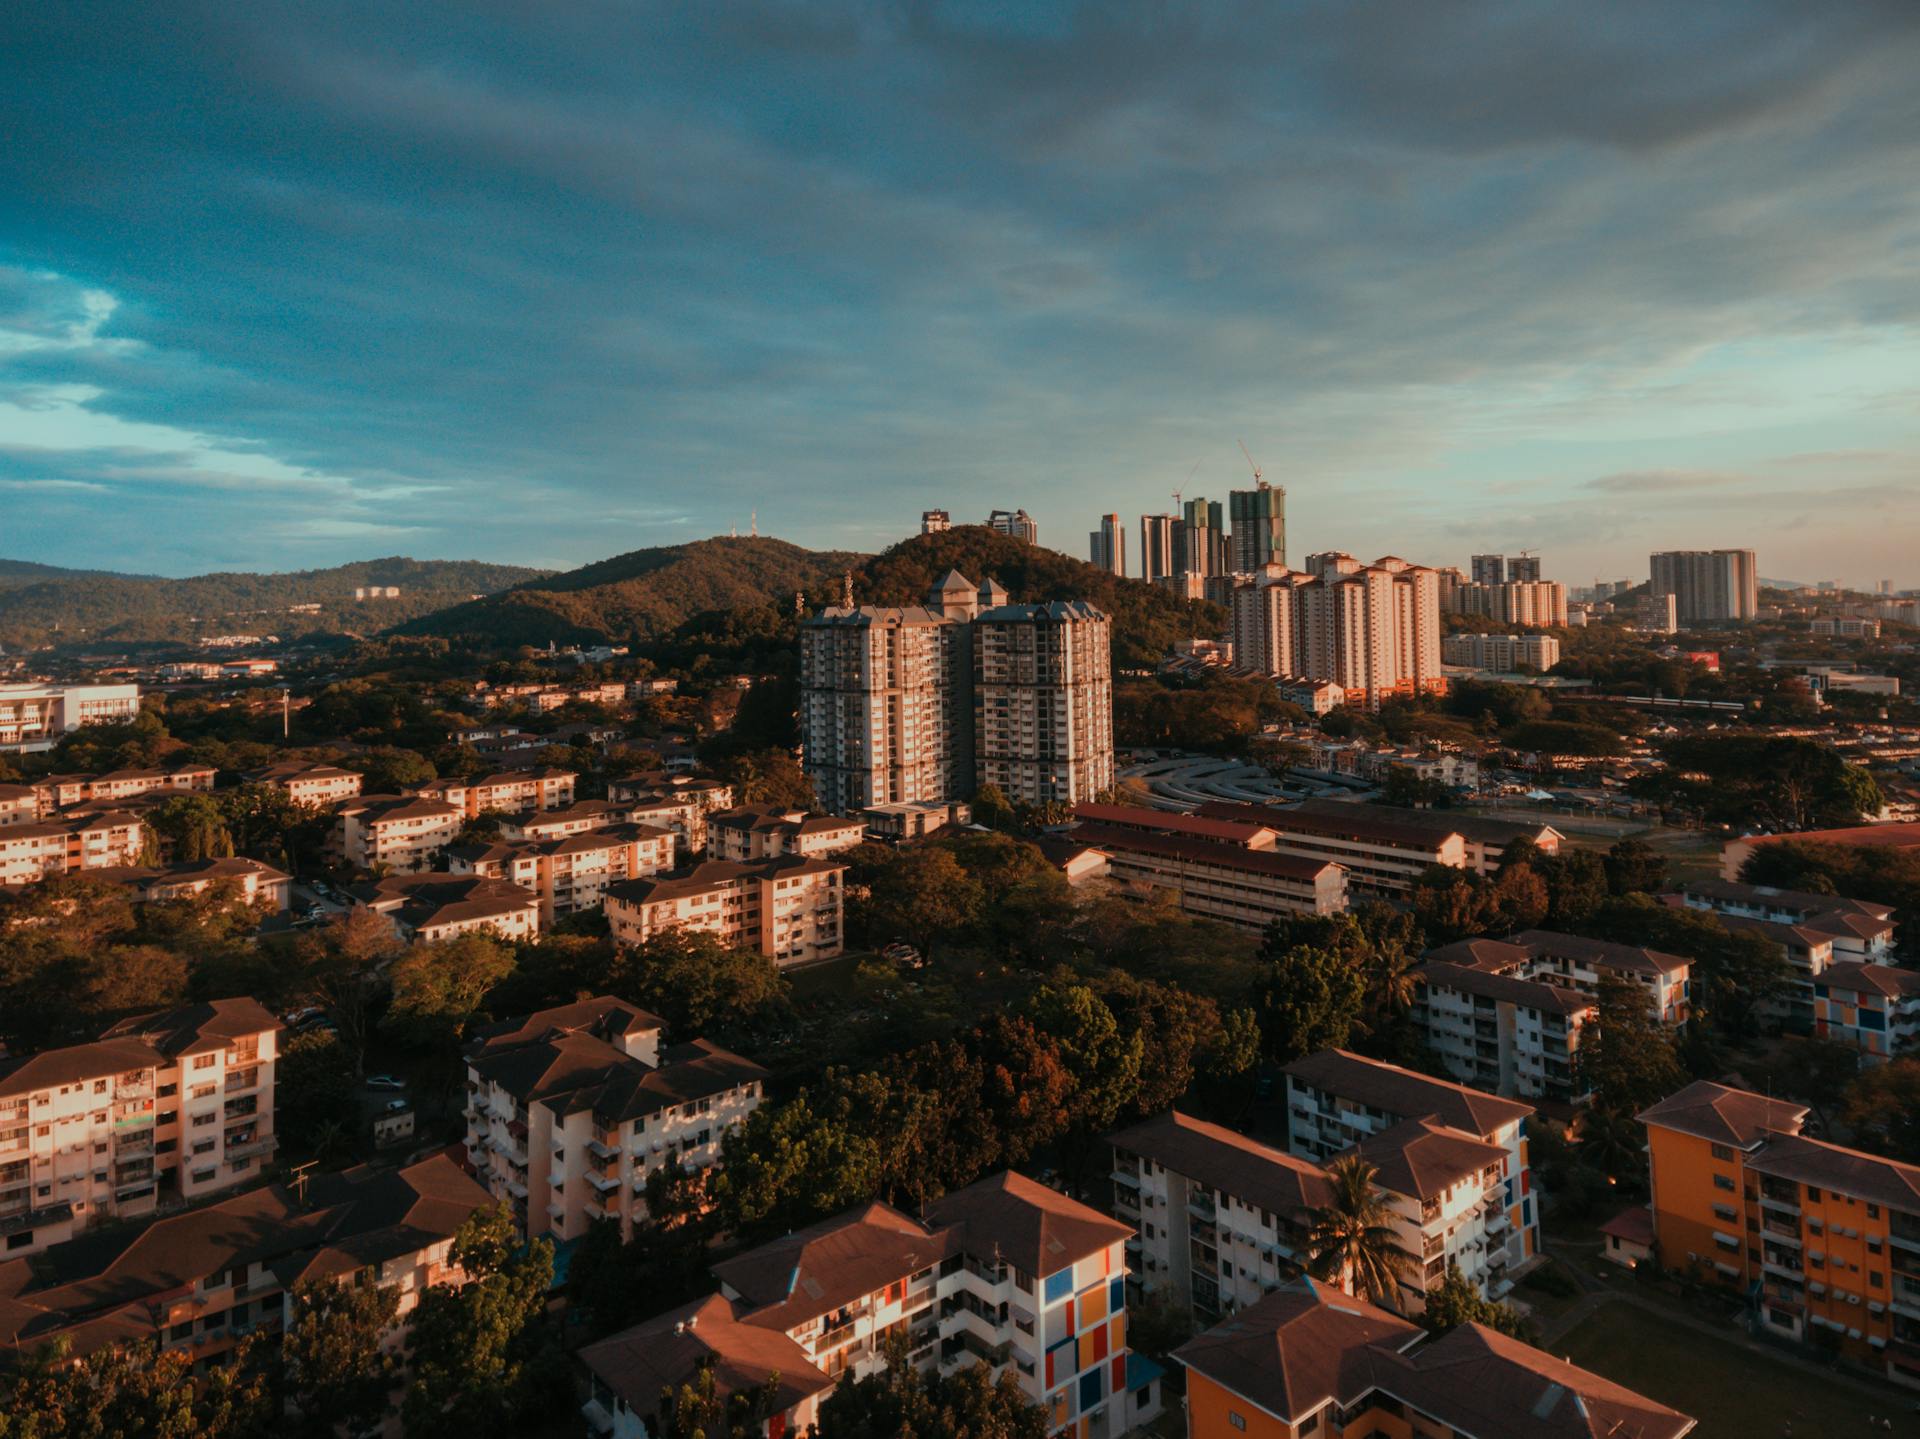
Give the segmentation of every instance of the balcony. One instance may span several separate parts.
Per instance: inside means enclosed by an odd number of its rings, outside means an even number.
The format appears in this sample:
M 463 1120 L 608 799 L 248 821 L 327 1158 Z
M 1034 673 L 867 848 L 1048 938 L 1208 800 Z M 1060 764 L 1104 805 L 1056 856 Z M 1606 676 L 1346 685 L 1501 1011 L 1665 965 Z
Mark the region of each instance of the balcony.
M 1187 1205 L 1189 1213 L 1204 1221 L 1212 1222 L 1217 1216 L 1217 1205 L 1210 1195 L 1199 1192 L 1189 1194 Z

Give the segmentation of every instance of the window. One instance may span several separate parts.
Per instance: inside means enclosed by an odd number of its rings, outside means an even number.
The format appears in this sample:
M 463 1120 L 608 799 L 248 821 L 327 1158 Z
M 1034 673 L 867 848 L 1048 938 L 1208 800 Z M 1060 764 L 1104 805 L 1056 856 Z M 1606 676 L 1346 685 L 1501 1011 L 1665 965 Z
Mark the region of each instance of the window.
M 1722 1161 L 1729 1161 L 1733 1158 L 1731 1147 L 1715 1143 L 1710 1146 L 1712 1157 Z
M 1713 1176 L 1713 1183 L 1716 1188 L 1731 1192 L 1735 1190 L 1735 1185 L 1731 1177 L 1716 1172 Z
M 1246 1431 L 1247 1425 L 1245 1418 L 1239 1412 L 1228 1410 L 1228 1422 L 1233 1429 L 1240 1431 Z
M 195 1056 L 191 1068 L 198 1070 L 214 1067 L 218 1062 L 219 1056 L 214 1053 L 210 1053 Z

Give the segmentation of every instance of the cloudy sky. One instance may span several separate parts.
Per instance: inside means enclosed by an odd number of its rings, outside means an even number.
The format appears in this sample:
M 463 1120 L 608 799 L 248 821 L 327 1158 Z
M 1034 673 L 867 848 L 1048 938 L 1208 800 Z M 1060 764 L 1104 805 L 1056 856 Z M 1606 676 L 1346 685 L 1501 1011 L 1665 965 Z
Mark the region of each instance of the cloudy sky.
M 1175 487 L 1219 498 L 1247 478 L 1239 441 L 1288 492 L 1294 558 L 1325 547 L 1459 564 L 1474 550 L 1538 548 L 1556 578 L 1644 577 L 1650 547 L 1751 545 L 1768 577 L 1920 580 L 1920 3 L 1781 0 L 1141 4 L 515 3 L 98 6 L 35 0 L 0 17 L 0 556 L 160 572 L 301 567 L 394 553 L 564 565 L 747 525 L 813 545 L 877 548 L 915 529 L 922 508 L 1028 507 L 1047 542 L 1081 555 L 1098 514 L 1166 510 Z

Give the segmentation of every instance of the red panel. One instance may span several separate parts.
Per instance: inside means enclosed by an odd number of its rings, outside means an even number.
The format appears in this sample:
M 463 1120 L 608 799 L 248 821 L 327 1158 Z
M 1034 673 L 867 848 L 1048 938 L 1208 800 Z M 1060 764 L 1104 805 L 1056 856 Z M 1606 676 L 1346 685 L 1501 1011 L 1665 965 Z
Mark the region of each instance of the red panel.
M 1111 1390 L 1116 1394 L 1124 1393 L 1126 1389 L 1126 1357 L 1124 1354 L 1113 1358 L 1111 1365 Z

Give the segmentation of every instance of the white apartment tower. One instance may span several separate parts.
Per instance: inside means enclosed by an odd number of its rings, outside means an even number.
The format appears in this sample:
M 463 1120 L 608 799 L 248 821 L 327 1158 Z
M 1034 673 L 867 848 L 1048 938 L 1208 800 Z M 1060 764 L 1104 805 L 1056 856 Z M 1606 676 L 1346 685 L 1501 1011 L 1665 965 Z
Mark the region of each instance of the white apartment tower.
M 1087 802 L 1114 784 L 1110 622 L 1105 614 L 1081 601 L 1002 606 L 981 612 L 973 624 L 974 749 L 978 783 L 996 785 L 1011 802 L 1037 805 Z
M 1090 533 L 1090 556 L 1092 564 L 1120 577 L 1126 574 L 1126 537 L 1120 515 L 1108 514 L 1101 517 L 1100 528 Z
M 1306 573 L 1272 570 L 1236 587 L 1232 597 L 1234 654 L 1241 663 L 1272 676 L 1331 681 L 1375 707 L 1385 698 L 1444 688 L 1440 638 L 1440 577 L 1437 571 L 1388 556 L 1366 566 L 1342 552 L 1309 556 Z
M 1661 552 L 1650 556 L 1650 595 L 1674 595 L 1680 626 L 1704 622 L 1752 620 L 1758 611 L 1757 565 L 1754 550 L 1730 550 Z

